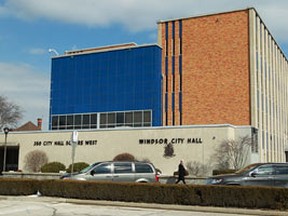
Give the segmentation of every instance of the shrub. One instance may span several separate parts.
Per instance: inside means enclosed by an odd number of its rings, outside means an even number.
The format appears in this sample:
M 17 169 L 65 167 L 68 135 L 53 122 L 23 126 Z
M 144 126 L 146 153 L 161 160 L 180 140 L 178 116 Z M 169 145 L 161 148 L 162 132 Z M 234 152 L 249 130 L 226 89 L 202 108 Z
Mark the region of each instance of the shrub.
M 85 168 L 89 166 L 89 164 L 84 162 L 76 162 L 78 163 L 74 163 L 73 170 L 73 172 L 78 172 Z M 70 173 L 71 173 L 72 168 L 72 164 L 70 164 L 66 171 Z
M 30 152 L 25 156 L 24 163 L 25 164 L 24 166 L 25 170 L 32 172 L 39 172 L 41 168 L 44 164 L 48 163 L 48 158 L 47 154 L 43 151 L 37 150 L 35 150 Z
M 201 177 L 208 175 L 206 174 L 208 174 L 209 166 L 201 163 L 201 162 L 194 161 L 190 161 L 186 163 L 186 166 L 188 170 L 190 175 L 198 177 L 202 176 Z
M 59 171 L 62 171 L 66 169 L 65 165 L 59 162 L 52 162 L 48 163 L 42 166 L 41 168 L 41 172 L 46 173 L 59 173 Z
M 128 153 L 121 153 L 114 157 L 113 161 L 134 161 L 136 160 L 134 156 L 132 154 Z
M 213 170 L 213 175 L 214 175 L 229 174 L 234 173 L 237 171 L 233 169 L 226 169 L 224 170 Z

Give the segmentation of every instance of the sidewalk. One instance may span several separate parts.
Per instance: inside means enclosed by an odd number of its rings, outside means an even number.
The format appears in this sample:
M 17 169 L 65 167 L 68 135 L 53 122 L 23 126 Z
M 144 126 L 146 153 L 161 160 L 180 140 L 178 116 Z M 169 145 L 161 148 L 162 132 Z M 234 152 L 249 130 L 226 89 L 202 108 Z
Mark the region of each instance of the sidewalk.
M 137 208 L 160 209 L 172 210 L 183 211 L 190 211 L 201 212 L 235 214 L 252 215 L 283 216 L 288 216 L 288 211 L 278 211 L 268 210 L 250 209 L 228 208 L 213 207 L 205 206 L 195 206 L 173 205 L 165 204 L 143 203 L 122 202 L 114 201 L 110 201 L 90 200 L 68 199 L 64 198 L 46 197 L 34 195 L 29 196 L 0 196 L 0 202 L 3 200 L 10 201 L 8 200 L 15 201 L 37 202 L 62 203 L 67 203 L 85 205 L 93 205 L 108 206 L 131 207 Z

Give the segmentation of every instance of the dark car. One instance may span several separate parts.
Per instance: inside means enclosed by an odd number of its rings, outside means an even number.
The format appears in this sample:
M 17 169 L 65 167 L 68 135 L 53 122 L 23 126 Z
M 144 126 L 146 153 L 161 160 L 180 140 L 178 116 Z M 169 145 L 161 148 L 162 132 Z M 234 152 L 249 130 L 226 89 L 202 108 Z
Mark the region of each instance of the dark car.
M 240 185 L 244 186 L 248 185 L 253 186 L 253 185 L 258 186 L 269 186 L 284 187 L 288 187 L 288 163 L 255 163 L 257 164 L 252 164 L 232 174 L 212 176 L 207 179 L 207 185 Z

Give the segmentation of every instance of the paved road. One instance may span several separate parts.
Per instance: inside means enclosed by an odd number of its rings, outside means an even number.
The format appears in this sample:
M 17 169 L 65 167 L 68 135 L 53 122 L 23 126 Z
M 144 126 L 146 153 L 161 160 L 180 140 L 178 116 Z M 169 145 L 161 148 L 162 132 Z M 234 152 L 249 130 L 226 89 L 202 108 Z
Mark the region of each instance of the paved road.
M 155 216 L 193 216 L 206 216 L 219 215 L 225 216 L 229 214 L 217 213 L 219 214 L 211 213 L 206 213 L 185 211 L 165 210 L 125 207 L 113 206 L 83 205 L 67 203 L 49 203 L 41 202 L 5 201 L 0 201 L 0 215 L 11 216 L 9 215 L 18 216 L 54 216 L 81 216 L 85 215 L 90 216 L 136 216 L 134 215 L 140 216 L 144 215 Z
M 287 215 L 287 212 L 271 212 L 256 210 L 240 210 L 219 208 L 182 206 L 149 204 L 123 203 L 119 202 L 97 201 L 70 200 L 58 198 L 40 197 L 6 197 L 0 196 L 0 215 L 10 216 L 78 216 L 148 216 L 176 216 L 228 216 L 247 215 L 245 216 L 254 215 Z

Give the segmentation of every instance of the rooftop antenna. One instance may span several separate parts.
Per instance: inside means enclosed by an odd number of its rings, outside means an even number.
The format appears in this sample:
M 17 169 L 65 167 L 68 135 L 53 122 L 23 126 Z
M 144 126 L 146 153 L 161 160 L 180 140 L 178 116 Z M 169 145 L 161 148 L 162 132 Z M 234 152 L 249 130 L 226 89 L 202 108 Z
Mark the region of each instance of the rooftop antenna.
M 59 54 L 55 49 L 48 49 L 49 54 L 50 53 L 54 53 L 57 57 Z

